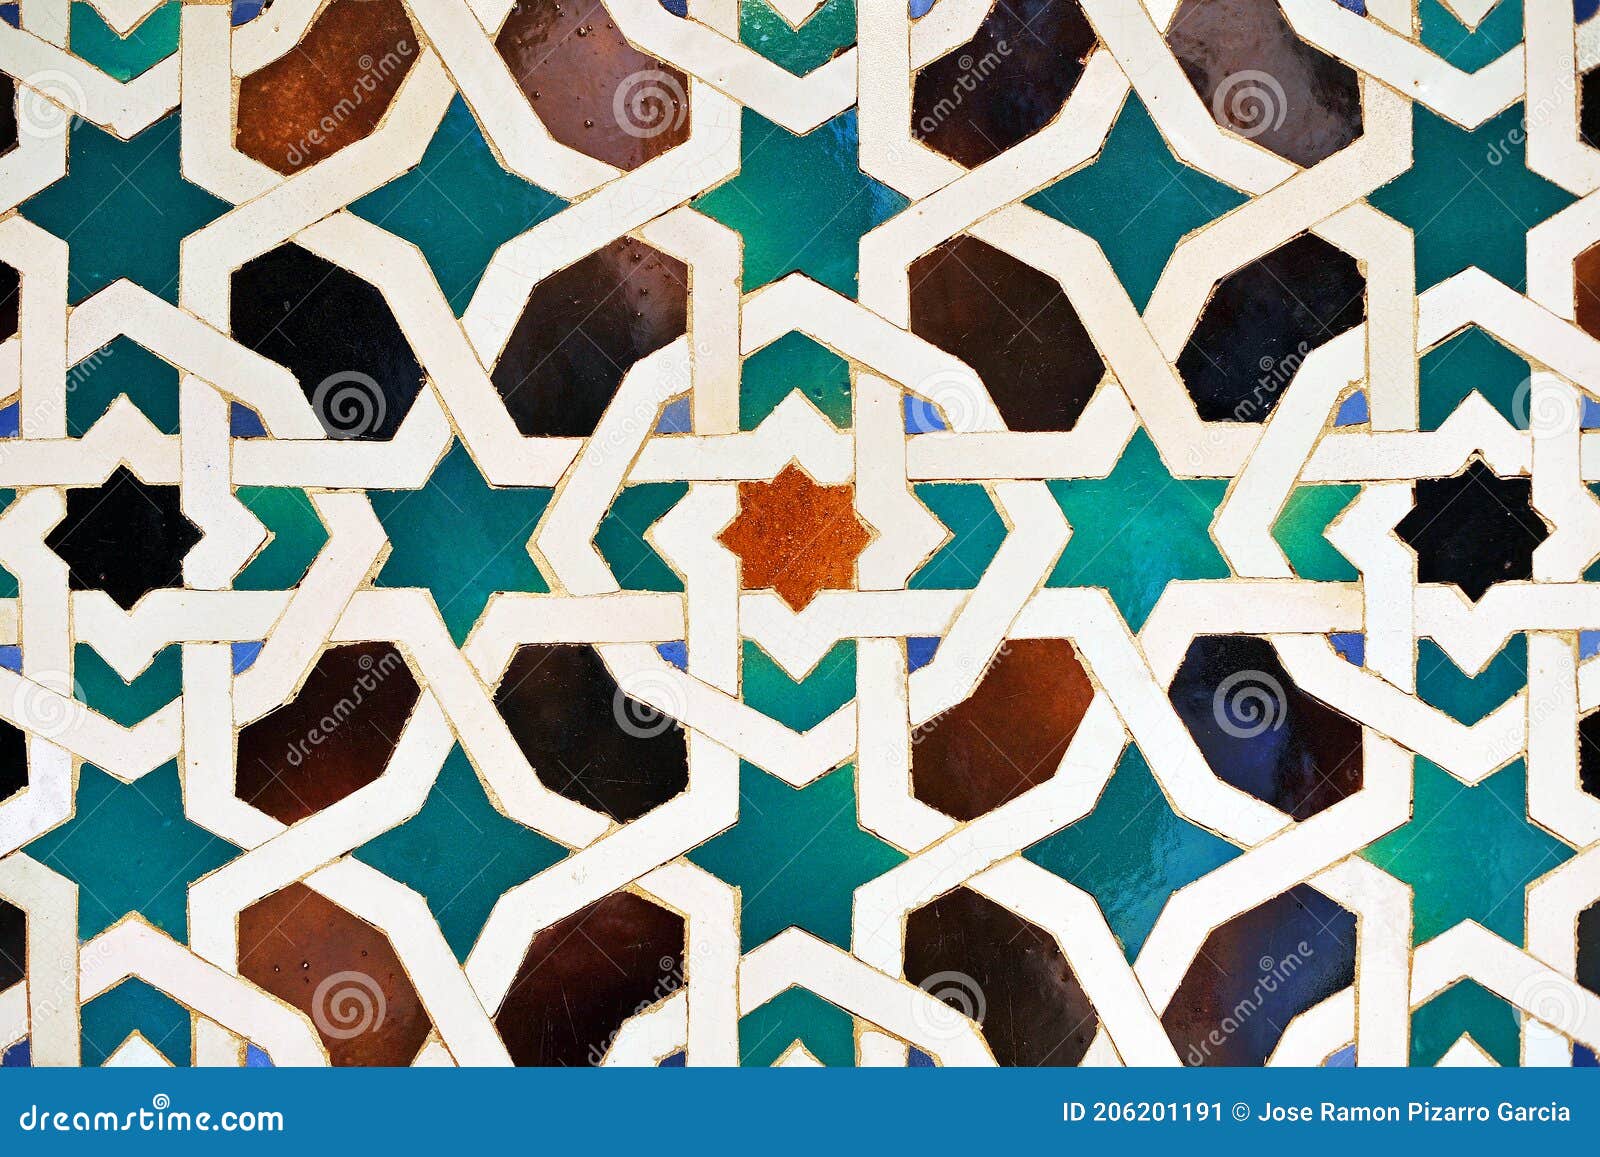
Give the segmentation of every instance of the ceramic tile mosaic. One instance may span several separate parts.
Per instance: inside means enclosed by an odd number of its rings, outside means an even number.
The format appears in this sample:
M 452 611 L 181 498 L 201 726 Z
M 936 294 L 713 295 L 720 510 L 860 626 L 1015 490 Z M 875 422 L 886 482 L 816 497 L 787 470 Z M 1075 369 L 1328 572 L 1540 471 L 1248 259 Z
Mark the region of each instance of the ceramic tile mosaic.
M 1594 1065 L 1600 1048 L 1600 31 L 1594 0 L 140 0 L 25 0 L 0 7 L 0 1049 L 5 1065 Z

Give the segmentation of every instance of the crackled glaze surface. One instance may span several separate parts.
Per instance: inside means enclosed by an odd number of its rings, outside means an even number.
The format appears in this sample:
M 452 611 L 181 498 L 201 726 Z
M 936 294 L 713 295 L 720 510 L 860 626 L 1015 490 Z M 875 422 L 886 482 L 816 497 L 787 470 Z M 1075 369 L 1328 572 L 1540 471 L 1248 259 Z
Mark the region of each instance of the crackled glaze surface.
M 0 1060 L 30 1065 L 1595 1065 L 1600 1031 L 1600 20 L 1562 0 L 270 0 L 28 0 L 0 8 Z

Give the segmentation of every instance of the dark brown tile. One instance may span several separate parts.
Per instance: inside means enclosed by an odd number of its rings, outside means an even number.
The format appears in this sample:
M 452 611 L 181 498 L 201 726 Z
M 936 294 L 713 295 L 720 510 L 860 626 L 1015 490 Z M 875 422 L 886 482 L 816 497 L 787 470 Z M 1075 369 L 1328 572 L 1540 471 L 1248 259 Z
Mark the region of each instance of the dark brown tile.
M 912 732 L 912 783 L 916 798 L 960 820 L 970 820 L 997 807 L 1053 776 L 1095 692 L 1072 644 L 1064 640 L 1006 640 L 970 697 Z
M 1255 0 L 1183 0 L 1170 24 L 1167 39 L 1190 81 L 1218 123 L 1300 166 L 1311 166 L 1342 149 L 1362 134 L 1362 114 L 1358 77 L 1354 70 L 1301 40 L 1276 5 Z
M 306 167 L 369 135 L 376 128 L 418 54 L 419 41 L 400 0 L 334 0 L 313 22 L 298 45 L 270 64 L 240 80 L 235 147 L 245 154 L 285 175 Z
M 1357 925 L 1355 916 L 1310 886 L 1301 884 L 1216 928 L 1206 940 L 1163 1015 L 1162 1020 L 1183 1064 L 1194 1066 L 1260 1066 L 1266 1062 L 1291 1020 L 1354 982 Z
M 972 39 L 920 71 L 915 81 L 912 123 L 915 134 L 934 149 L 972 168 L 1036 133 L 1056 116 L 1083 72 L 1084 62 L 1097 39 L 1076 0 L 1008 0 L 994 5 Z
M 683 983 L 685 928 L 683 918 L 628 892 L 606 897 L 540 932 L 534 939 L 494 1020 L 515 1064 L 522 1066 L 573 1066 L 598 1064 L 626 1019 L 668 996 Z
M 913 263 L 910 270 L 912 331 L 965 362 L 978 373 L 1009 428 L 1018 431 L 1068 430 L 1075 424 L 1105 373 L 1104 363 L 1059 284 L 1045 273 L 973 238 L 962 236 L 946 242 Z
M 387 643 L 362 643 L 330 648 L 321 655 L 297 695 L 290 702 L 240 730 L 238 739 L 237 796 L 282 822 L 290 825 L 344 798 L 382 775 L 419 694 L 417 684 L 399 651 Z
M 518 0 L 501 29 L 495 46 L 554 140 L 628 171 L 688 139 L 690 127 L 688 82 L 683 73 L 631 47 L 599 0 Z
M 978 1023 L 998 1063 L 1004 1066 L 1072 1066 L 1080 1063 L 1098 1028 L 1098 1017 L 1059 945 L 1049 933 L 972 890 L 960 887 L 907 916 L 905 976 Z
M 588 436 L 629 368 L 640 359 L 675 340 L 687 330 L 688 267 L 641 242 L 625 237 L 546 279 L 535 288 L 495 368 L 492 377 L 521 433 L 530 436 Z
M 307 1014 L 315 1024 L 335 1066 L 405 1066 L 411 1063 L 433 1027 L 418 995 L 387 938 L 375 928 L 303 884 L 293 884 L 245 909 L 239 916 L 240 975 Z
M 624 695 L 594 648 L 586 645 L 532 645 L 519 647 L 495 694 L 495 703 L 516 742 L 546 787 L 578 803 L 605 811 L 619 821 L 633 820 L 680 793 L 688 783 L 685 733 L 675 721 Z

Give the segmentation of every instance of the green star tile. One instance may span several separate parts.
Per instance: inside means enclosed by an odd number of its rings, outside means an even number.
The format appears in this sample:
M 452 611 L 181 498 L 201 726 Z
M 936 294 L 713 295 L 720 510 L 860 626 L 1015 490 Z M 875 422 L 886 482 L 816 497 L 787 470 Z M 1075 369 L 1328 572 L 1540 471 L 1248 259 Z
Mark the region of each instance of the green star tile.
M 120 278 L 127 278 L 174 304 L 178 299 L 179 247 L 184 238 L 222 215 L 232 206 L 184 179 L 180 169 L 180 120 L 174 113 L 125 142 L 85 121 L 76 121 L 71 129 L 67 175 L 23 203 L 21 215 L 69 243 L 69 300 L 74 305 Z
M 77 0 L 71 4 L 69 41 L 72 53 L 124 83 L 131 80 L 174 52 L 178 46 L 182 4 L 173 0 L 156 8 L 124 37 L 116 34 L 92 4 Z
M 464 446 L 457 443 L 436 467 L 425 486 L 415 491 L 369 491 L 373 507 L 392 543 L 392 551 L 378 576 L 378 587 L 422 587 L 430 590 L 454 640 L 462 644 L 492 594 L 499 591 L 549 592 L 548 585 L 533 563 L 527 544 L 553 493 L 548 488 L 498 488 L 486 483 Z
M 1522 105 L 1513 106 L 1470 133 L 1419 105 L 1413 109 L 1413 163 L 1410 169 L 1369 196 L 1370 204 L 1414 230 L 1417 286 L 1421 291 L 1473 265 L 1520 292 L 1526 288 L 1526 231 L 1573 202 L 1574 196 L 1527 169 Z
M 84 1005 L 81 1014 L 82 1065 L 99 1068 L 136 1029 L 175 1066 L 188 1065 L 191 1059 L 191 1017 L 189 1011 L 164 993 L 138 978 L 131 977 Z
M 1526 818 L 1526 767 L 1520 759 L 1473 786 L 1467 786 L 1427 760 L 1416 757 L 1412 816 L 1408 823 L 1366 848 L 1363 857 L 1414 888 L 1414 942 L 1420 945 L 1464 920 L 1474 920 L 1513 944 L 1523 944 L 1526 886 L 1573 856 L 1572 850 Z
M 356 849 L 355 857 L 414 889 L 426 899 L 437 923 L 455 955 L 464 962 L 495 903 L 507 889 L 526 881 L 565 857 L 566 849 L 500 813 L 492 804 L 465 754 L 456 747 L 447 759 L 419 813 Z
M 1354 500 L 1362 488 L 1353 484 L 1319 484 L 1295 487 L 1273 527 L 1273 535 L 1298 577 L 1314 581 L 1355 581 L 1360 577 L 1358 571 L 1326 537 L 1329 526 Z
M 1410 1065 L 1433 1067 L 1464 1032 L 1468 1034 L 1502 1067 L 1515 1067 L 1520 1063 L 1520 1016 L 1513 1007 L 1472 981 L 1461 981 L 1449 987 L 1413 1012 L 1411 1019 Z
M 753 430 L 793 391 L 799 391 L 839 428 L 849 429 L 852 419 L 852 400 L 849 364 L 837 354 L 802 334 L 793 331 L 752 354 L 743 361 L 740 388 L 740 430 Z
M 850 944 L 855 889 L 905 861 L 905 855 L 859 827 L 854 766 L 846 765 L 797 790 L 749 763 L 741 764 L 739 818 L 735 825 L 688 854 L 691 861 L 741 890 L 741 941 L 746 952 L 793 925 L 846 949 Z
M 684 482 L 644 483 L 627 487 L 617 495 L 592 540 L 623 589 L 679 592 L 683 590 L 682 580 L 645 537 L 650 528 L 681 500 L 688 488 Z
M 188 886 L 236 857 L 236 847 L 195 825 L 186 817 L 177 766 L 174 761 L 127 785 L 88 763 L 80 766 L 73 817 L 26 845 L 28 854 L 79 884 L 79 937 L 86 942 L 130 913 L 137 913 L 176 939 L 186 941 Z
M 911 589 L 973 589 L 1005 540 L 1007 528 L 986 488 L 978 483 L 924 483 L 913 486 L 916 496 L 945 527 L 951 536 L 927 562 L 913 574 L 908 584 Z
M 1527 684 L 1527 650 L 1526 635 L 1514 634 L 1477 675 L 1470 675 L 1457 666 L 1432 639 L 1419 639 L 1417 646 L 1417 695 L 1426 702 L 1468 726 L 1479 722 Z
M 19 587 L 14 574 L 0 566 L 0 598 L 17 598 L 19 593 Z M 0 514 L 9 508 L 16 496 L 16 491 L 8 488 L 0 488 Z
M 74 697 L 122 726 L 134 726 L 175 699 L 182 691 L 181 650 L 176 646 L 168 646 L 157 652 L 148 666 L 127 682 L 89 645 L 80 643 L 74 649 L 73 675 Z
M 1529 363 L 1474 325 L 1423 354 L 1419 361 L 1419 402 L 1421 429 L 1435 430 L 1473 393 L 1480 394 L 1511 426 L 1525 431 L 1529 424 L 1529 397 L 1521 389 L 1533 373 Z
M 855 696 L 857 675 L 855 642 L 847 640 L 837 643 L 799 680 L 794 679 L 756 643 L 746 640 L 743 645 L 741 660 L 741 697 L 746 704 L 796 731 L 807 731 L 832 715 Z
M 696 200 L 693 206 L 741 233 L 743 239 L 744 289 L 748 293 L 796 270 L 846 296 L 856 296 L 861 236 L 896 214 L 909 203 L 905 198 L 860 170 L 856 112 L 851 108 L 807 134 L 796 136 L 745 108 L 742 121 L 742 168 L 734 178 Z
M 1417 10 L 1421 44 L 1461 71 L 1476 72 L 1519 44 L 1523 36 L 1524 17 L 1522 0 L 1499 0 L 1474 30 L 1470 29 L 1438 0 L 1421 0 Z
M 327 531 L 305 491 L 291 487 L 238 487 L 236 496 L 266 527 L 271 536 L 234 581 L 235 590 L 284 590 L 298 584 L 328 539 Z
M 1175 247 L 1182 238 L 1245 202 L 1246 196 L 1175 158 L 1139 97 L 1130 94 L 1096 161 L 1028 198 L 1025 203 L 1096 239 L 1137 308 L 1143 310 Z
M 69 436 L 83 437 L 119 396 L 126 396 L 161 433 L 171 435 L 179 431 L 179 373 L 175 367 L 127 337 L 118 337 L 73 366 L 67 376 L 67 422 Z
M 857 23 L 856 0 L 826 0 L 796 29 L 765 0 L 740 0 L 740 39 L 747 46 L 791 72 L 801 76 L 809 73 L 855 42 Z
M 350 211 L 417 245 L 426 257 L 448 302 L 458 315 L 464 312 L 495 251 L 504 243 L 564 209 L 568 202 L 505 171 L 496 159 L 469 108 L 459 96 L 454 99 L 417 167 L 351 204 Z
M 746 1067 L 767 1067 L 775 1064 L 795 1041 L 799 1040 L 816 1059 L 828 1067 L 849 1067 L 855 1064 L 855 1022 L 852 1016 L 837 1006 L 805 989 L 790 987 L 740 1019 L 739 1030 L 740 1065 Z
M 1092 893 L 1130 961 L 1134 960 L 1171 894 L 1239 855 L 1238 848 L 1175 814 L 1138 748 L 1129 746 L 1091 814 L 1024 850 L 1023 857 Z
M 1210 527 L 1227 486 L 1221 480 L 1181 480 L 1171 477 L 1147 433 L 1138 430 L 1108 478 L 1048 482 L 1049 487 L 1073 528 L 1072 536 L 1047 585 L 1106 587 L 1131 629 L 1138 631 L 1170 581 L 1227 578 L 1231 573 L 1211 537 Z

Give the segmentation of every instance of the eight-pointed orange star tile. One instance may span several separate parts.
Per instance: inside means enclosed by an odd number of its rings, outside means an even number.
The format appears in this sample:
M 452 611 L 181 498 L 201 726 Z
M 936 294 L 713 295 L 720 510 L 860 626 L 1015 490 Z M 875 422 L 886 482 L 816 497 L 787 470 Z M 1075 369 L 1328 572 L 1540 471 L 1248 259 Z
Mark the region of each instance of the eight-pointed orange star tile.
M 739 483 L 739 513 L 718 537 L 741 561 L 742 585 L 747 589 L 772 588 L 795 611 L 803 610 L 821 589 L 851 590 L 855 585 L 855 562 L 871 536 L 855 513 L 853 485 L 821 486 L 792 461 L 773 480 Z

